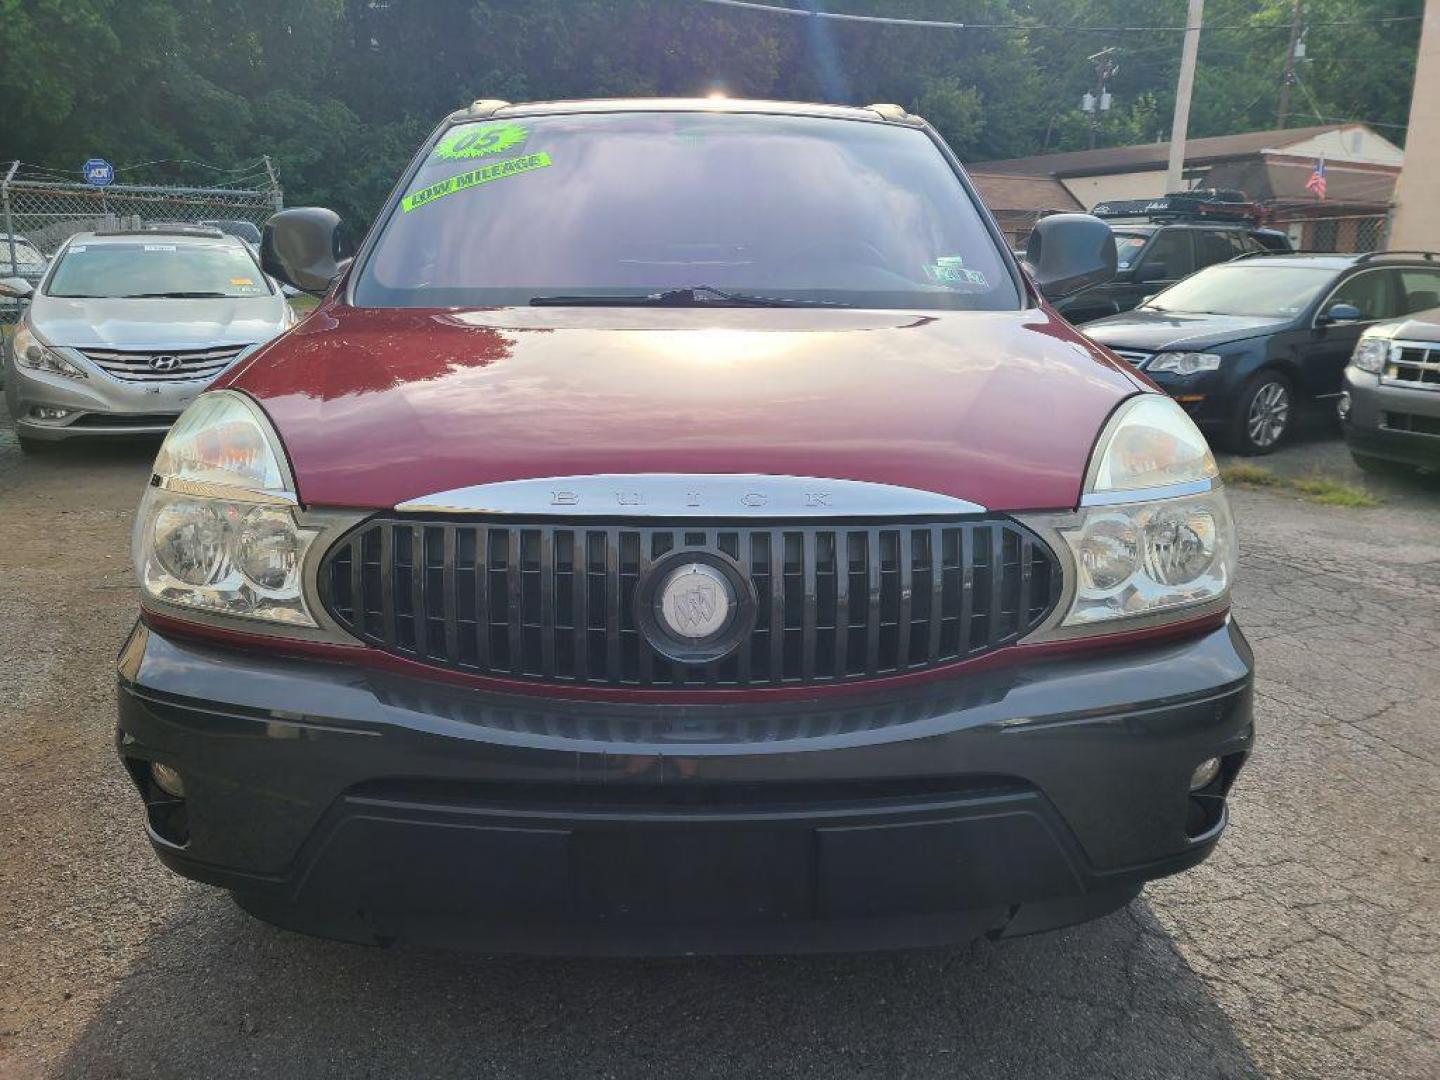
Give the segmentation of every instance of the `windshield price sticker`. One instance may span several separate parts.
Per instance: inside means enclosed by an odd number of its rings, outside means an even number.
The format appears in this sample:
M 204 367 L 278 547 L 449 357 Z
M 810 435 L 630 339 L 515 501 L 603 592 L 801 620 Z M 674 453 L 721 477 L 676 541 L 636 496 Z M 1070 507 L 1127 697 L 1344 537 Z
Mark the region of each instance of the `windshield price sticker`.
M 404 197 L 401 211 L 406 213 L 448 195 L 509 176 L 532 171 L 552 165 L 548 153 L 540 152 L 493 163 L 430 185 Z
M 150 244 L 146 244 L 143 249 L 148 252 L 173 252 L 177 250 L 176 245 Z
M 950 286 L 971 286 L 984 289 L 988 287 L 988 280 L 983 273 L 977 270 L 968 269 L 942 261 L 924 266 L 925 274 L 935 283 Z
M 445 160 L 461 160 L 502 153 L 524 142 L 528 135 L 527 129 L 519 124 L 508 123 L 504 124 L 461 128 L 446 135 L 436 147 L 435 156 Z

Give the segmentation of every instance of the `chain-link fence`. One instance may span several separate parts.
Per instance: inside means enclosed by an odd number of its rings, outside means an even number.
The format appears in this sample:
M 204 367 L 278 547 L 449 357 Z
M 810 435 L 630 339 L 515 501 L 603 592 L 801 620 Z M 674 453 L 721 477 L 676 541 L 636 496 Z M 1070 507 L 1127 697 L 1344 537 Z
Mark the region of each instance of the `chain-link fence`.
M 1276 223 L 1276 227 L 1287 231 L 1297 249 L 1314 252 L 1361 253 L 1383 249 L 1386 243 L 1387 216 L 1373 214 L 1345 214 L 1332 216 L 1310 216 Z
M 121 228 L 139 228 L 154 224 L 210 224 L 251 240 L 255 236 L 246 226 L 259 227 L 272 213 L 283 207 L 283 195 L 273 175 L 259 188 L 153 186 L 114 184 L 103 187 L 54 179 L 54 174 L 29 169 L 14 161 L 0 182 L 0 277 L 21 277 L 33 286 L 40 281 L 56 249 L 74 233 Z M 0 322 L 13 321 L 23 305 L 0 297 Z

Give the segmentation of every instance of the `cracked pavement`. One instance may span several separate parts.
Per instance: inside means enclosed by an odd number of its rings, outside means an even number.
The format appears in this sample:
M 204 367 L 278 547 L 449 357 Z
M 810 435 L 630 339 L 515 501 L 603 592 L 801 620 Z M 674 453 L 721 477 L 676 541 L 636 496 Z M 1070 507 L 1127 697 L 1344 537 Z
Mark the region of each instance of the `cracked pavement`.
M 852 956 L 643 961 L 500 959 L 367 949 L 298 937 L 249 919 L 217 891 L 170 876 L 147 850 L 139 805 L 113 756 L 113 656 L 134 615 L 127 532 L 154 446 L 93 448 L 22 460 L 7 426 L 0 425 L 0 885 L 0 1077 L 631 1077 L 842 1076 L 1419 1078 L 1440 1076 L 1440 722 L 1440 482 L 1388 486 L 1378 510 L 1327 509 L 1268 492 L 1233 493 L 1244 548 L 1235 609 L 1258 654 L 1258 748 L 1232 799 L 1232 827 L 1212 859 L 1192 872 L 1153 884 L 1126 910 L 1083 927 L 1006 944 Z M 1333 443 L 1308 442 L 1285 454 L 1336 457 Z

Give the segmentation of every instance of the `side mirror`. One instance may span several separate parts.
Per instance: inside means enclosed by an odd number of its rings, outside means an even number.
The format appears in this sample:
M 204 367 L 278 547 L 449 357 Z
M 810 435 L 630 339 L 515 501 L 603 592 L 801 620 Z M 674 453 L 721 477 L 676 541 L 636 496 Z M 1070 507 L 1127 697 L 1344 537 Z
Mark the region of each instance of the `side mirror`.
M 0 296 L 18 299 L 29 299 L 33 294 L 33 286 L 23 278 L 17 277 L 0 278 Z
M 1032 268 L 1035 284 L 1046 299 L 1056 299 L 1108 281 L 1114 277 L 1117 265 L 1117 252 L 1113 233 L 1108 225 L 1093 215 L 1072 213 L 1047 216 L 1037 222 L 1027 242 L 1025 262 Z
M 1135 280 L 1140 283 L 1148 283 L 1169 280 L 1170 275 L 1168 266 L 1164 262 L 1149 261 L 1137 269 Z
M 1363 316 L 1362 312 L 1355 306 L 1347 303 L 1337 302 L 1329 307 L 1317 321 L 1319 325 L 1354 323 L 1362 320 Z
M 316 207 L 304 207 L 280 211 L 268 219 L 263 230 L 260 253 L 262 269 L 269 275 L 306 293 L 322 296 L 350 263 L 350 252 L 343 237 L 340 217 L 332 210 Z

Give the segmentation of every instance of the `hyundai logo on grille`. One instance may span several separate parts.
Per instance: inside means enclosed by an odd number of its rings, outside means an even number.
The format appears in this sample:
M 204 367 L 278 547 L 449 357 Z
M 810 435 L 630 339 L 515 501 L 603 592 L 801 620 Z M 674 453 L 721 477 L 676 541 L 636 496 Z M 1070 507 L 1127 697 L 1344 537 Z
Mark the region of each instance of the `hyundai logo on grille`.
M 175 355 L 163 354 L 150 356 L 149 367 L 153 370 L 159 372 L 168 372 L 180 368 L 182 364 L 181 358 Z
M 732 602 L 729 584 L 718 570 L 696 561 L 676 569 L 664 582 L 660 591 L 660 610 L 667 628 L 679 637 L 696 641 L 708 637 L 723 627 L 727 620 Z

